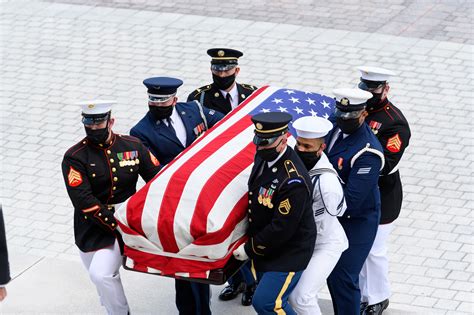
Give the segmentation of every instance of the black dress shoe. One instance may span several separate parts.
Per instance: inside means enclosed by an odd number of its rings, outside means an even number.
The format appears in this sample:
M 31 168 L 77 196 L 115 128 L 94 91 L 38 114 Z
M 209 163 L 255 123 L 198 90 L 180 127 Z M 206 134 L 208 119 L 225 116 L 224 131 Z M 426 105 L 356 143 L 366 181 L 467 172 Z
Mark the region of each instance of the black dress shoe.
M 364 315 L 365 313 L 365 311 L 368 305 L 368 302 L 361 302 L 360 305 L 360 315 Z
M 384 310 L 388 307 L 389 303 L 389 300 L 387 299 L 379 303 L 371 305 L 368 305 L 365 310 L 365 315 L 378 315 L 382 314 Z
M 237 297 L 240 293 L 244 291 L 246 287 L 246 283 L 242 282 L 236 285 L 229 285 L 224 288 L 219 295 L 219 299 L 224 301 L 228 301 L 233 299 Z
M 244 306 L 250 306 L 252 303 L 253 296 L 256 289 L 256 285 L 255 284 L 251 286 L 248 286 L 242 294 L 241 304 Z

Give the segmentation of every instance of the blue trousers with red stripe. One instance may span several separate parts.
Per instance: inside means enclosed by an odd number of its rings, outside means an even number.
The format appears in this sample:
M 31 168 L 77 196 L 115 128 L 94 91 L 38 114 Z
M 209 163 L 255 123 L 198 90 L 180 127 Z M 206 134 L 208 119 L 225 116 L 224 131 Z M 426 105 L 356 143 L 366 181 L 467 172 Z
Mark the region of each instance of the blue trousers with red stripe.
M 253 297 L 252 304 L 256 312 L 260 315 L 273 314 L 271 315 L 277 314 L 283 310 L 287 315 L 296 315 L 296 313 L 288 302 L 288 297 L 295 287 L 300 278 L 303 271 L 299 271 L 297 272 L 257 272 L 258 285 Z

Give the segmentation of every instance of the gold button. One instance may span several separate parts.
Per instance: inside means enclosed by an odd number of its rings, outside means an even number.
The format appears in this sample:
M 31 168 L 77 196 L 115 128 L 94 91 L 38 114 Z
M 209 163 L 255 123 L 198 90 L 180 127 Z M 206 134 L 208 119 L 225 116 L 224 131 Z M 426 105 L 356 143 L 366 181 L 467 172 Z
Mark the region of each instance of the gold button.
M 112 194 L 111 197 L 112 198 L 115 196 Z
M 253 203 L 251 202 L 253 201 L 249 200 L 249 204 Z
M 114 166 L 112 169 L 112 172 L 116 172 L 116 168 Z
M 248 213 L 251 214 L 252 210 L 251 212 L 251 209 L 248 209 Z
M 130 168 L 130 172 L 133 172 L 133 170 L 134 169 Z
M 89 217 L 85 216 L 84 215 L 84 219 L 87 219 Z
M 110 160 L 111 163 L 114 163 L 114 159 L 112 157 Z
M 117 179 L 119 178 L 115 177 L 113 179 L 115 182 L 119 180 Z
M 112 223 L 111 226 L 114 227 L 115 225 L 115 223 Z
M 84 141 L 81 143 L 85 144 L 88 142 L 86 141 Z
M 108 221 L 108 219 L 109 218 L 105 217 L 104 221 Z
M 135 162 L 136 164 L 140 164 L 138 163 L 140 162 L 138 158 L 137 158 Z
M 102 216 L 102 213 L 99 213 L 98 216 Z
M 103 147 L 103 144 L 99 144 L 100 147 Z
M 253 192 L 249 192 L 249 195 L 253 195 Z
M 112 189 L 113 190 L 115 191 L 116 190 L 116 186 L 113 186 Z
M 107 154 L 111 154 L 111 151 L 109 150 L 107 150 Z
M 96 176 L 95 172 L 94 174 L 93 172 L 92 177 L 95 178 Z
M 252 219 L 250 218 L 247 220 L 250 222 L 252 222 Z

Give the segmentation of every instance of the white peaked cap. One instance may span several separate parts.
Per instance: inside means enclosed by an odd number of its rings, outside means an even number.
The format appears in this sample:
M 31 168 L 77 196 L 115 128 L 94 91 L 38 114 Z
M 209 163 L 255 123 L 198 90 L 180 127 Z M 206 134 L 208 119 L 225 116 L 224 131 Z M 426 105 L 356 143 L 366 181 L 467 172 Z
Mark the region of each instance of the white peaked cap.
M 387 81 L 391 76 L 395 76 L 396 74 L 392 71 L 383 68 L 370 66 L 361 66 L 357 68 L 361 73 L 361 78 L 366 80 L 373 81 Z
M 342 98 L 347 98 L 349 101 L 349 106 L 352 105 L 357 105 L 361 104 L 366 103 L 367 100 L 373 97 L 372 93 L 362 90 L 358 88 L 343 88 L 339 89 L 335 89 L 334 88 L 333 93 L 335 96 L 337 101 L 340 102 Z
M 328 134 L 328 133 L 333 127 L 332 123 L 326 119 L 320 117 L 306 116 L 298 119 L 292 124 L 293 128 L 297 131 L 297 136 L 308 139 L 315 139 L 322 138 Z
M 111 109 L 113 104 L 116 104 L 116 101 L 108 100 L 93 100 L 89 101 L 85 101 L 77 103 L 76 104 L 81 106 L 82 108 L 82 113 L 86 115 L 92 115 L 103 114 L 107 113 L 112 110 Z

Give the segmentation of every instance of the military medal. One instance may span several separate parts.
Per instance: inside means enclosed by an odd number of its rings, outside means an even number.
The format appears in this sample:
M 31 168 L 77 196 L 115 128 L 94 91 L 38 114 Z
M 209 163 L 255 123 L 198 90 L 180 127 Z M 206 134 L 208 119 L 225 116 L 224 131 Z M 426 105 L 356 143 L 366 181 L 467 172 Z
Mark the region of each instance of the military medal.
M 378 134 L 379 130 L 382 125 L 382 123 L 375 121 L 374 122 L 373 120 L 369 122 L 369 127 L 370 127 L 372 131 L 375 135 Z
M 260 187 L 259 192 L 258 200 L 259 204 L 262 204 L 263 202 L 263 198 L 264 188 L 262 187 Z

